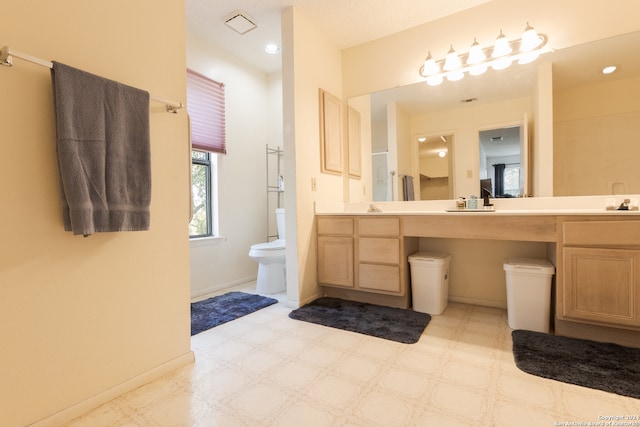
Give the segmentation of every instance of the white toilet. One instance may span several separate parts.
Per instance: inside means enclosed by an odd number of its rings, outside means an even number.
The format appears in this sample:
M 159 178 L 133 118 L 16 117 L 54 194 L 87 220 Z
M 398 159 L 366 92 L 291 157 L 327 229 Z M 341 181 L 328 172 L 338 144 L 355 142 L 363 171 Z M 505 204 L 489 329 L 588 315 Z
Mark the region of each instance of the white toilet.
M 278 239 L 267 243 L 252 244 L 249 254 L 251 258 L 259 263 L 256 288 L 257 293 L 264 294 L 272 294 L 285 291 L 286 286 L 285 277 L 285 238 L 284 215 L 284 209 L 278 208 L 276 211 L 276 219 L 278 234 Z

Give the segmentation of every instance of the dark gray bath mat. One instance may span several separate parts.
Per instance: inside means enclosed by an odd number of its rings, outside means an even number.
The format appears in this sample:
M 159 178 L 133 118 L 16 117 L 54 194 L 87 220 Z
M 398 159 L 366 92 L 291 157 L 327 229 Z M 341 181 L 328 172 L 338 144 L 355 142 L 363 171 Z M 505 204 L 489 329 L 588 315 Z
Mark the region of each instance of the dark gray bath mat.
M 255 294 L 251 294 L 240 292 L 229 292 L 229 293 L 197 302 L 191 304 L 191 335 L 197 334 L 203 331 L 246 315 L 268 306 L 277 303 L 276 299 L 270 298 Z
M 408 344 L 417 342 L 432 317 L 428 314 L 422 313 L 410 310 L 382 306 L 333 298 L 325 297 L 316 300 L 291 312 L 288 317 L 294 319 L 359 333 Z
M 530 374 L 563 382 L 596 389 L 636 398 L 640 398 L 640 348 L 631 348 L 609 343 L 603 343 L 586 340 L 563 337 L 542 333 L 515 329 L 512 333 L 514 359 L 518 368 Z

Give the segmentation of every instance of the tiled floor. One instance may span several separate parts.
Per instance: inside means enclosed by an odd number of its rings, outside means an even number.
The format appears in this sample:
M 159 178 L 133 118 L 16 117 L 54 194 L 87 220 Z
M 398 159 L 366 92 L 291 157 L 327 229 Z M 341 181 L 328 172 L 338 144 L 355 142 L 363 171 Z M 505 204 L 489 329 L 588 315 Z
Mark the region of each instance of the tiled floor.
M 606 425 L 601 417 L 612 416 L 640 415 L 640 400 L 539 378 L 523 373 L 515 367 L 512 356 L 510 332 L 504 310 L 450 303 L 443 315 L 434 316 L 418 343 L 408 345 L 288 319 L 289 308 L 279 303 L 192 337 L 195 363 L 118 398 L 69 424 L 73 427 L 120 426 L 355 426 L 535 426 L 586 425 Z

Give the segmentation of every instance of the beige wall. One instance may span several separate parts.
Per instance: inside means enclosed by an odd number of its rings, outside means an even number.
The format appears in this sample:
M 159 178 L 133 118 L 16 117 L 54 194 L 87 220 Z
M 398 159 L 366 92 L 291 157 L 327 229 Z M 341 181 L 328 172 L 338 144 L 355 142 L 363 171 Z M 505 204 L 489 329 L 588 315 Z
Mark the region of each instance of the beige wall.
M 0 67 L 0 115 L 2 119 L 0 167 L 0 191 L 2 195 L 0 267 L 0 426 L 25 426 L 77 404 L 81 412 L 84 404 L 114 397 L 122 385 L 135 386 L 137 380 L 191 360 L 189 333 L 188 163 L 186 114 L 167 114 L 162 104 L 152 103 L 150 108 L 152 172 L 151 230 L 144 232 L 100 233 L 85 238 L 63 231 L 56 161 L 51 82 L 48 69 L 16 59 L 12 68 Z M 2 4 L 2 41 L 16 50 L 49 60 L 53 59 L 126 84 L 149 90 L 152 94 L 177 101 L 185 101 L 184 1 L 168 0 L 89 2 L 78 0 L 61 2 L 6 0 Z M 61 414 L 51 425 L 58 424 L 73 411 Z
M 640 146 L 636 138 L 640 133 L 640 108 L 637 101 L 640 96 L 640 78 L 637 77 L 599 84 L 574 88 L 554 94 L 554 195 L 626 194 L 640 194 L 640 170 L 637 165 L 640 154 Z
M 286 227 L 288 236 L 295 229 L 296 239 L 287 239 L 287 266 L 288 298 L 292 304 L 305 303 L 315 298 L 320 292 L 317 282 L 316 249 L 314 210 L 315 200 L 344 202 L 345 183 L 342 176 L 320 173 L 319 92 L 320 87 L 342 100 L 341 61 L 341 51 L 333 45 L 294 7 L 283 11 L 282 19 L 284 119 L 285 161 L 285 185 L 287 189 L 295 188 L 295 192 L 285 190 Z M 316 190 L 312 191 L 312 178 L 316 183 Z
M 484 240 L 450 239 L 420 239 L 420 251 L 447 253 L 451 255 L 451 261 L 449 273 L 449 299 L 452 301 L 503 308 L 507 308 L 506 289 L 506 277 L 503 267 L 505 260 L 509 258 L 533 258 L 548 259 L 550 252 L 547 243 L 531 242 L 519 242 Z

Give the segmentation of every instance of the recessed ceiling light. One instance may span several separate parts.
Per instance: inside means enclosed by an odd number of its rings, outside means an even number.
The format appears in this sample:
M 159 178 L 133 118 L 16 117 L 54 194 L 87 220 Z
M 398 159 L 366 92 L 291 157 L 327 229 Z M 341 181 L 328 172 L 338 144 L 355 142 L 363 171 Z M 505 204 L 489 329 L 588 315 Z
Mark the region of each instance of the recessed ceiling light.
M 616 71 L 617 67 L 612 65 L 613 66 L 608 66 L 602 69 L 602 73 L 605 74 L 610 74 Z
M 426 141 L 426 137 L 419 137 L 418 140 L 420 142 L 424 142 Z
M 269 54 L 276 54 L 280 52 L 280 47 L 276 44 L 270 43 L 272 44 L 267 44 L 265 48 L 265 52 Z

